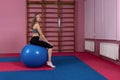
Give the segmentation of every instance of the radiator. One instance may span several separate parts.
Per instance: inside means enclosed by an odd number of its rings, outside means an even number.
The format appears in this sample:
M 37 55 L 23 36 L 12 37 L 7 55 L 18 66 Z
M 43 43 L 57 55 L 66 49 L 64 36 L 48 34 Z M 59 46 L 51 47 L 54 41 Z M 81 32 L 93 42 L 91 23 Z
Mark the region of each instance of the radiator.
M 94 41 L 90 41 L 86 40 L 85 43 L 85 50 L 89 51 L 94 52 Z
M 112 59 L 117 60 L 119 59 L 119 44 L 111 43 L 107 43 L 101 42 L 100 45 L 100 55 L 107 57 Z

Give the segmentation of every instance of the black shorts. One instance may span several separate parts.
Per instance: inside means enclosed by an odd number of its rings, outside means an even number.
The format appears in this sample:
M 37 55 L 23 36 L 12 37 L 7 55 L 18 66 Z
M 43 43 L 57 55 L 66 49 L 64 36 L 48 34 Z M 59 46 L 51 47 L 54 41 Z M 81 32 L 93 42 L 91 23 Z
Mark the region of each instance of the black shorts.
M 53 46 L 46 42 L 41 40 L 39 40 L 39 36 L 35 36 L 31 38 L 30 43 L 31 44 L 41 46 L 47 48 L 53 48 Z

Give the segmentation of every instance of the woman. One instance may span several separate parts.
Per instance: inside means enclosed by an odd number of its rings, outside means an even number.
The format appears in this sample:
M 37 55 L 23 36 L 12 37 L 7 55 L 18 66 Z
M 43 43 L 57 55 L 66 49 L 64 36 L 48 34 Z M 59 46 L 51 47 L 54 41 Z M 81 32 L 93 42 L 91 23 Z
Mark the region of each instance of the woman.
M 43 34 L 40 27 L 39 23 L 41 19 L 39 14 L 37 12 L 33 18 L 32 25 L 33 35 L 30 41 L 30 44 L 36 45 L 44 47 L 48 49 L 48 60 L 46 64 L 50 67 L 54 68 L 55 67 L 52 62 L 51 55 L 52 57 L 52 53 L 53 45 L 49 42 L 48 41 Z

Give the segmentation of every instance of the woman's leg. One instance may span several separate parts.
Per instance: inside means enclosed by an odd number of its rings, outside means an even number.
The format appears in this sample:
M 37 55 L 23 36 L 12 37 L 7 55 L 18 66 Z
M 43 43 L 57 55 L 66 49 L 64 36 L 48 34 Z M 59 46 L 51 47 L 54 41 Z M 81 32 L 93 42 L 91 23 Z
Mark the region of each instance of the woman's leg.
M 48 43 L 43 41 L 39 41 L 39 37 L 33 37 L 30 41 L 31 44 L 40 46 L 44 47 L 48 49 L 48 58 L 47 65 L 53 68 L 55 67 L 52 63 L 52 58 L 51 60 L 52 54 L 52 52 L 53 46 L 49 44 Z
M 55 67 L 52 62 L 51 56 L 52 58 L 52 48 L 48 48 L 48 58 L 47 65 L 53 68 Z
M 49 48 L 48 51 L 48 61 L 51 62 L 52 60 L 51 61 L 52 53 L 52 48 Z

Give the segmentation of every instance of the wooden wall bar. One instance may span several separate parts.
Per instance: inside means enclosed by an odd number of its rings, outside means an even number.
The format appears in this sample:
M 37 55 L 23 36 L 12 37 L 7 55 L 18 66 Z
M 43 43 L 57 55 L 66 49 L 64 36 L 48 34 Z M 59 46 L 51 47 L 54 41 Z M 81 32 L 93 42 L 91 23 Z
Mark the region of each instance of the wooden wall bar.
M 27 41 L 25 42 L 29 43 L 30 38 L 31 40 L 32 34 L 31 25 L 32 19 L 34 15 L 36 12 L 40 14 L 42 18 L 41 22 L 40 20 L 40 25 L 44 34 L 48 40 L 49 41 L 53 44 L 54 44 L 54 46 L 53 51 L 56 52 L 75 52 L 75 20 L 76 22 L 75 17 L 75 0 L 69 0 L 65 1 L 59 0 L 53 0 L 49 1 L 45 0 L 26 0 L 27 18 L 27 23 L 26 27 L 27 29 L 26 33 Z

